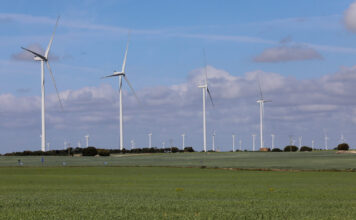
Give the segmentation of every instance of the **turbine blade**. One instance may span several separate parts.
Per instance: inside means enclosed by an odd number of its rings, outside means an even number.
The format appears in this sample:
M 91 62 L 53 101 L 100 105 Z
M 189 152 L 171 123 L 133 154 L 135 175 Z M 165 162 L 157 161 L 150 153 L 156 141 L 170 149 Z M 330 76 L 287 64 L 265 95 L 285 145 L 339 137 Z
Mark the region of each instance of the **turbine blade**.
M 140 101 L 138 97 L 135 92 L 135 91 L 132 86 L 127 77 L 126 76 L 125 74 L 124 77 L 124 78 L 131 90 L 138 102 L 140 103 Z
M 109 75 L 107 76 L 101 77 L 101 79 L 108 78 L 112 77 L 119 76 L 118 74 L 111 74 L 113 75 Z
M 53 34 L 52 35 L 46 50 L 45 53 L 45 58 L 48 59 L 48 55 L 53 41 L 57 26 L 58 26 L 58 23 L 60 16 L 58 16 L 57 19 Z
M 203 49 L 204 62 L 205 76 L 205 85 L 208 85 L 207 82 L 208 84 L 207 79 L 207 65 L 206 56 L 205 49 Z
M 130 31 L 129 34 L 126 47 L 124 58 L 122 68 L 122 72 L 125 73 L 126 66 L 126 62 L 128 50 L 130 38 Z
M 211 102 L 214 107 L 214 104 L 210 91 L 208 87 L 207 86 L 207 91 Z
M 57 96 L 62 110 L 63 112 L 63 107 L 62 102 L 60 97 L 59 92 L 57 88 L 56 82 L 50 66 L 48 62 L 46 62 L 48 70 L 49 70 L 54 86 L 55 87 Z
M 24 50 L 25 50 L 35 55 L 36 56 L 37 56 L 45 60 L 47 59 L 42 55 L 38 53 L 23 47 L 20 48 Z

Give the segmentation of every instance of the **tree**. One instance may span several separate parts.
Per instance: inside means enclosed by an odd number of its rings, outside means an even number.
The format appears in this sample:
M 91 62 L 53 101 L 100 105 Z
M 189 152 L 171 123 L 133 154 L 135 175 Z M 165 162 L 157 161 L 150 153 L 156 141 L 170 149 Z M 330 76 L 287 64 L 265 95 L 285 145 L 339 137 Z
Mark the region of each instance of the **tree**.
M 96 148 L 94 147 L 86 147 L 88 148 L 84 148 L 82 151 L 82 156 L 94 156 L 98 154 L 96 153 L 98 153 Z
M 286 152 L 294 152 L 298 151 L 298 147 L 293 145 L 289 145 L 285 147 L 284 150 Z
M 349 145 L 346 143 L 341 143 L 343 144 L 339 144 L 337 147 L 337 150 L 342 150 L 346 151 L 349 150 Z
M 300 149 L 300 151 L 312 151 L 312 148 L 311 148 L 307 146 L 302 146 Z

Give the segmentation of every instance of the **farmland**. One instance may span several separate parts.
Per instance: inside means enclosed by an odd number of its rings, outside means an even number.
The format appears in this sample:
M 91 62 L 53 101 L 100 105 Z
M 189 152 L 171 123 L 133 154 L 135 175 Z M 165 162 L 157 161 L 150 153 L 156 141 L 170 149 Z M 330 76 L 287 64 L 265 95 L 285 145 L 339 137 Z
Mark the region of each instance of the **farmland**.
M 334 151 L 317 151 L 313 152 L 284 152 L 280 153 L 262 152 L 243 152 L 233 153 L 229 152 L 219 153 L 177 153 L 155 154 L 121 154 L 108 157 L 80 157 L 58 156 L 45 156 L 43 165 L 41 162 L 42 157 L 38 156 L 30 156 L 18 157 L 14 156 L 4 157 L 0 157 L 0 166 L 19 166 L 19 159 L 23 164 L 23 166 L 40 166 L 53 167 L 66 165 L 67 166 L 148 166 L 183 167 L 199 167 L 204 166 L 212 168 L 218 167 L 223 168 L 261 169 L 276 169 L 299 170 L 343 170 L 356 169 L 356 154 L 338 154 Z
M 40 157 L 33 156 L 23 157 L 0 157 L 0 219 L 148 219 L 353 219 L 356 214 L 356 184 L 356 172 L 344 172 L 354 170 L 356 166 L 354 154 L 337 154 L 333 151 L 322 152 L 270 153 L 266 152 L 208 153 L 117 155 L 106 157 L 64 157 L 46 156 L 42 165 Z M 257 171 L 257 169 L 278 169 L 291 171 Z M 251 170 L 218 169 L 214 168 L 238 168 Z M 297 172 L 302 169 L 308 172 Z
M 0 168 L 0 219 L 116 219 L 120 218 L 127 219 L 353 219 L 356 214 L 356 201 L 354 196 L 356 191 L 356 173 L 352 172 L 280 172 L 238 171 L 194 168 L 122 167 L 54 167 L 20 168 Z

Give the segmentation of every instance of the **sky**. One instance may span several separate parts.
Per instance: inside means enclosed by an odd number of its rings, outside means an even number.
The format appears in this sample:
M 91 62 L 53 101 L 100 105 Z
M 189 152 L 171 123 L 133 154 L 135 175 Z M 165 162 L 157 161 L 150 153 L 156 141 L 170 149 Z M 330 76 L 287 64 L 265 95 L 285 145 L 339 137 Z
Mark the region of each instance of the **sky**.
M 181 134 L 186 133 L 186 144 L 202 151 L 202 94 L 197 85 L 201 84 L 205 65 L 203 51 L 205 49 L 209 86 L 216 106 L 207 104 L 208 149 L 211 149 L 211 134 L 216 131 L 216 145 L 219 150 L 231 150 L 233 133 L 237 135 L 236 147 L 241 139 L 243 149 L 252 149 L 252 134 L 258 134 L 259 116 L 259 107 L 256 101 L 259 97 L 258 81 L 260 81 L 264 97 L 273 101 L 265 104 L 265 145 L 271 147 L 271 133 L 276 135 L 276 147 L 282 148 L 293 139 L 298 146 L 298 138 L 302 135 L 302 144 L 310 146 L 313 139 L 317 148 L 324 148 L 324 136 L 327 135 L 329 148 L 337 146 L 343 133 L 351 147 L 356 147 L 356 102 L 355 95 L 356 71 L 356 3 L 352 0 L 327 1 L 323 0 L 285 1 L 281 0 L 219 1 L 128 0 L 112 1 L 37 1 L 3 0 L 0 9 L 0 119 L 0 153 L 40 149 L 40 66 L 31 55 L 21 50 L 21 46 L 40 52 L 44 51 L 52 34 L 57 17 L 61 16 L 50 54 L 50 62 L 64 107 L 61 111 L 50 75 L 46 71 L 46 109 L 47 139 L 52 149 L 62 149 L 65 141 L 73 146 L 85 145 L 85 135 L 90 134 L 90 145 L 103 148 L 119 148 L 118 79 L 100 79 L 121 68 L 126 42 L 130 38 L 127 62 L 127 76 L 136 91 L 141 102 L 136 101 L 128 87 L 124 84 L 124 146 L 130 148 L 132 139 L 137 147 L 148 147 L 148 133 L 152 133 L 153 146 L 181 146 Z

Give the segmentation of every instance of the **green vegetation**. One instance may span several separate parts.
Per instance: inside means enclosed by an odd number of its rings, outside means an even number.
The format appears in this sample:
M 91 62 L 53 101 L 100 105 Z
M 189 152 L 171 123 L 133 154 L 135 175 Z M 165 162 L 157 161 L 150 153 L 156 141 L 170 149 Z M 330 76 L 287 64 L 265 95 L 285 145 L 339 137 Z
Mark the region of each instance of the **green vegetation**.
M 276 172 L 242 171 L 190 168 L 126 167 L 40 167 L 34 168 L 15 167 L 11 168 L 0 168 L 0 219 L 153 219 L 325 219 L 352 219 L 356 216 L 355 191 L 356 173 L 350 172 Z
M 41 156 L 4 156 L 0 157 L 0 166 L 19 166 L 19 159 L 24 166 L 50 166 L 48 167 L 61 166 L 65 162 L 67 166 L 162 166 L 185 167 L 199 167 L 204 166 L 213 168 L 215 167 L 230 168 L 257 169 L 283 169 L 306 170 L 356 170 L 356 154 L 336 154 L 336 151 L 316 151 L 312 152 L 240 152 L 212 153 L 182 153 L 124 154 L 113 155 L 106 157 L 81 157 L 59 156 L 45 156 L 43 165 L 41 162 Z

